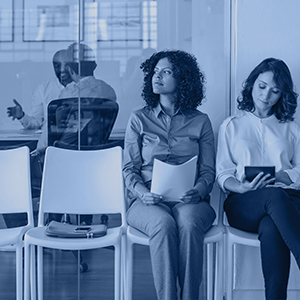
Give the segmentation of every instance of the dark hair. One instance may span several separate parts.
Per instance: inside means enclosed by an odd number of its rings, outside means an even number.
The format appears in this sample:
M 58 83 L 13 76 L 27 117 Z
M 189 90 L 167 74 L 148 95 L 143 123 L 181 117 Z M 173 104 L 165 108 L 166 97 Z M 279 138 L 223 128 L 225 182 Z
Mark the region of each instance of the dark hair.
M 243 89 L 240 96 L 237 100 L 238 104 L 238 109 L 247 111 L 251 112 L 255 111 L 255 108 L 252 96 L 252 91 L 254 83 L 259 75 L 262 73 L 270 71 L 273 73 L 273 79 L 277 87 L 281 92 L 281 96 L 277 103 L 273 107 L 273 112 L 277 119 L 281 122 L 293 121 L 294 120 L 293 116 L 295 113 L 297 105 L 297 100 L 298 94 L 293 90 L 294 88 L 292 79 L 291 74 L 288 67 L 282 60 L 273 58 L 268 58 L 263 60 L 259 65 L 255 67 L 246 80 L 243 84 Z
M 194 109 L 201 105 L 202 101 L 205 97 L 204 92 L 204 85 L 205 79 L 203 74 L 200 70 L 196 59 L 192 54 L 179 50 L 166 50 L 155 53 L 141 64 L 141 68 L 144 73 L 144 82 L 142 92 L 142 96 L 148 106 L 152 108 L 156 107 L 159 101 L 159 95 L 153 93 L 152 82 L 152 78 L 154 74 L 154 69 L 160 59 L 167 58 L 172 65 L 174 79 L 176 79 L 177 85 L 175 96 L 175 109 Z
M 87 76 L 92 76 L 97 65 L 95 61 L 80 61 L 80 75 L 79 72 L 79 63 L 77 62 L 68 62 L 67 65 L 77 74 L 84 77 Z
M 68 46 L 67 51 L 69 59 L 69 61 L 67 64 L 75 73 L 81 75 L 82 76 L 91 76 L 97 66 L 96 61 L 94 50 L 86 44 L 75 42 Z M 79 73 L 79 63 L 80 65 L 80 74 Z

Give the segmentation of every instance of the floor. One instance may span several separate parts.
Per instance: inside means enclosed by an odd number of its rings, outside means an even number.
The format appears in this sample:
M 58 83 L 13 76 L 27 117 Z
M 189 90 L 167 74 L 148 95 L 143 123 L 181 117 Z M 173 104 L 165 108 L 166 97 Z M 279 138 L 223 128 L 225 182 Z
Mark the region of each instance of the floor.
M 89 268 L 87 272 L 83 273 L 78 272 L 77 266 L 78 260 L 72 252 L 66 251 L 48 249 L 44 249 L 44 300 L 56 299 L 71 300 L 79 299 L 82 300 L 93 300 L 97 299 L 106 300 L 114 300 L 114 271 L 113 267 L 114 257 L 114 253 L 112 249 L 102 249 L 82 251 L 83 260 L 87 263 Z M 156 296 L 152 276 L 149 249 L 147 246 L 136 245 L 134 249 L 134 267 L 133 300 L 155 300 Z M 15 253 L 12 251 L 0 251 L 0 259 L 2 262 L 2 266 L 0 270 L 0 299 L 11 300 L 15 299 Z M 201 294 L 200 298 L 194 300 L 205 300 L 205 287 L 206 279 L 204 274 L 203 282 L 200 288 Z M 109 219 L 110 224 L 117 222 L 113 217 Z

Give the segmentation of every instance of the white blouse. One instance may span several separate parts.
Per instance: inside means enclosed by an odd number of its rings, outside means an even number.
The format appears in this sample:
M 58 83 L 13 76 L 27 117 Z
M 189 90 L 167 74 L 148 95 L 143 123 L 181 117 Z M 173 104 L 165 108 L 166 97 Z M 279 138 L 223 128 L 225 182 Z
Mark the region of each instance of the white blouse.
M 288 186 L 277 181 L 274 186 L 286 188 L 300 189 L 300 127 L 294 122 L 290 122 L 280 123 L 278 119 L 273 115 L 267 118 L 262 119 L 249 112 L 244 111 L 239 114 L 229 117 L 223 121 L 220 127 L 218 139 L 217 157 L 216 164 L 216 179 L 219 186 L 226 192 L 224 185 L 225 180 L 231 177 L 235 177 L 239 182 L 244 172 L 244 166 L 275 166 L 276 172 L 281 171 L 286 171 L 293 183 Z

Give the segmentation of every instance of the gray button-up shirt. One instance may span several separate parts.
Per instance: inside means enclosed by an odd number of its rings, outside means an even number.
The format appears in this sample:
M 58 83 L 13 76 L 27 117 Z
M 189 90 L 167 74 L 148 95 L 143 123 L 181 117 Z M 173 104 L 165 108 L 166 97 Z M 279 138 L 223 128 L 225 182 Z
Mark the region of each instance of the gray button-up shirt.
M 178 111 L 171 117 L 164 113 L 159 103 L 155 108 L 144 107 L 132 113 L 127 126 L 125 137 L 125 142 L 123 172 L 126 186 L 129 191 L 128 196 L 130 203 L 141 196 L 146 186 L 150 191 L 154 158 L 155 158 L 170 164 L 181 164 L 198 155 L 197 170 L 194 188 L 198 190 L 202 200 L 209 192 L 211 192 L 215 176 L 215 156 L 214 137 L 211 123 L 207 115 L 197 110 L 190 110 Z

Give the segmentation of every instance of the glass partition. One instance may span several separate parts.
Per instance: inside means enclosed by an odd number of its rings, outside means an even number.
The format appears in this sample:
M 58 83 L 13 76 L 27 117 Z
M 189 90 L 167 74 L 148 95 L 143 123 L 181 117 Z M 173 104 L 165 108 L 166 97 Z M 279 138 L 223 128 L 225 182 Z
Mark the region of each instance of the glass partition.
M 0 149 L 8 149 L 25 145 L 29 147 L 31 152 L 31 170 L 33 205 L 37 223 L 44 155 L 47 145 L 80 150 L 96 149 L 108 142 L 114 142 L 122 146 L 128 116 L 133 108 L 142 104 L 140 93 L 142 82 L 142 75 L 139 68 L 140 63 L 157 49 L 157 1 L 63 0 L 9 0 L 0 2 L 0 73 L 2 101 L 0 103 Z M 113 249 L 107 249 L 80 252 L 76 251 L 68 252 L 48 249 L 44 249 L 44 299 L 62 298 L 65 293 L 71 298 L 86 299 L 85 294 L 94 299 L 104 292 L 104 299 L 112 299 L 114 292 L 114 282 Z M 83 216 L 50 214 L 45 222 L 53 220 L 82 224 L 108 223 L 110 227 L 120 225 L 120 216 L 93 215 Z M 0 215 L 0 228 L 25 224 L 24 214 L 14 216 Z M 13 252 L 1 252 L 7 262 L 7 270 L 14 259 Z M 7 294 L 1 296 L 5 282 L 1 280 L 0 287 L 0 298 L 10 299 Z M 8 272 L 11 282 L 15 281 L 14 272 Z M 15 291 L 12 284 L 11 293 L 13 300 Z
M 38 211 L 44 153 L 47 146 L 51 145 L 83 151 L 98 148 L 109 142 L 123 144 L 126 125 L 131 111 L 145 104 L 140 96 L 144 77 L 139 65 L 156 51 L 175 48 L 192 52 L 199 59 L 199 63 L 209 78 L 207 94 L 209 99 L 201 108 L 215 119 L 217 126 L 227 111 L 226 100 L 217 108 L 210 99 L 217 93 L 225 99 L 227 92 L 226 44 L 223 40 L 227 34 L 227 24 L 229 0 L 221 4 L 214 1 L 200 2 L 196 0 L 166 0 L 162 1 L 144 0 L 6 0 L 0 2 L 0 76 L 2 101 L 0 103 L 0 150 L 25 145 L 30 146 L 33 204 L 36 220 Z M 112 299 L 114 292 L 114 270 L 113 249 L 107 249 L 75 252 L 44 249 L 44 299 L 95 299 L 101 295 L 101 299 Z M 155 299 L 155 294 L 148 247 L 137 247 L 135 255 L 143 261 L 143 266 L 134 266 L 134 294 L 140 299 Z M 70 215 L 56 216 L 50 215 L 47 222 L 52 219 L 79 224 L 107 223 L 109 227 L 119 226 L 120 222 L 120 215 L 100 215 L 78 216 Z M 11 253 L 1 252 L 0 257 L 7 262 L 7 269 L 14 260 Z M 0 298 L 10 299 L 1 293 L 7 281 L 0 280 Z M 0 226 L 4 227 L 8 225 L 0 215 Z M 15 282 L 14 273 L 10 272 L 10 281 Z M 200 292 L 205 296 L 204 281 Z M 12 222 L 25 222 L 19 217 Z M 11 286 L 13 300 L 15 287 Z M 221 69 L 215 68 L 216 64 L 221 65 Z M 215 59 L 217 52 L 219 60 Z

